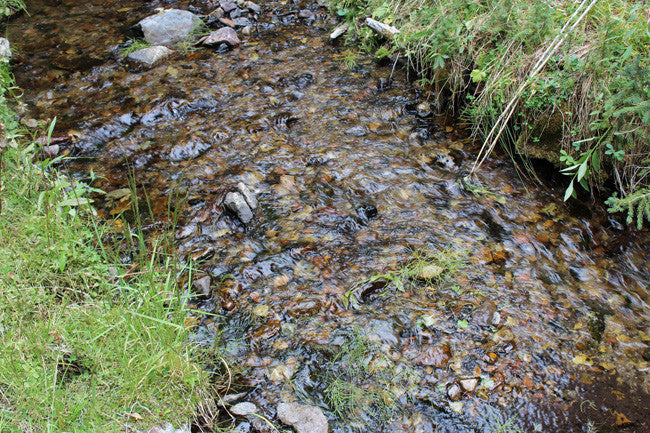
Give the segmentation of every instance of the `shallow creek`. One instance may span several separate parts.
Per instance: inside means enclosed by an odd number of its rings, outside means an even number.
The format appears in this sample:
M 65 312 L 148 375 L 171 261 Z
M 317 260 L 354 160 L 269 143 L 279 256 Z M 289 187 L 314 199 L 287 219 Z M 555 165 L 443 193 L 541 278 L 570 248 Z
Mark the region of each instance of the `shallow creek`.
M 211 296 L 197 301 L 197 308 L 219 315 L 201 318 L 195 337 L 202 345 L 219 340 L 222 356 L 240 373 L 231 392 L 258 406 L 261 414 L 281 427 L 274 410 L 279 402 L 295 400 L 322 407 L 334 432 L 650 431 L 649 377 L 650 335 L 648 232 L 630 232 L 605 215 L 593 215 L 582 202 L 567 208 L 558 192 L 520 181 L 509 162 L 495 156 L 478 171 L 478 181 L 489 194 L 466 192 L 458 182 L 469 171 L 476 149 L 461 128 L 444 118 L 420 118 L 411 108 L 422 100 L 403 72 L 362 57 L 354 69 L 345 68 L 342 50 L 327 40 L 336 21 L 315 4 L 265 3 L 255 27 L 239 48 L 221 53 L 208 47 L 178 53 L 150 69 L 133 67 L 121 59 L 115 48 L 128 39 L 128 28 L 160 7 L 211 9 L 204 3 L 116 0 L 26 2 L 31 15 L 13 19 L 7 35 L 16 49 L 15 74 L 27 105 L 23 120 L 44 122 L 58 116 L 53 137 L 61 152 L 75 158 L 67 167 L 73 175 L 86 180 L 90 171 L 99 176 L 92 185 L 115 195 L 97 197 L 98 211 L 105 217 L 133 213 L 133 204 L 118 190 L 129 187 L 129 172 L 149 199 L 155 219 L 146 229 L 152 232 L 178 217 L 174 233 L 180 259 L 195 262 L 198 277 L 211 276 Z M 464 269 L 429 282 L 410 275 L 401 288 L 383 278 L 364 284 L 371 277 L 398 271 L 414 259 L 438 252 L 467 261 Z M 247 228 L 223 211 L 222 200 L 241 181 L 257 194 L 260 206 Z M 233 424 L 264 431 L 272 431 L 262 421 L 240 419 Z M 308 8 L 316 13 L 314 23 L 299 18 L 297 11 Z M 337 401 L 348 401 L 346 416 L 336 414 Z

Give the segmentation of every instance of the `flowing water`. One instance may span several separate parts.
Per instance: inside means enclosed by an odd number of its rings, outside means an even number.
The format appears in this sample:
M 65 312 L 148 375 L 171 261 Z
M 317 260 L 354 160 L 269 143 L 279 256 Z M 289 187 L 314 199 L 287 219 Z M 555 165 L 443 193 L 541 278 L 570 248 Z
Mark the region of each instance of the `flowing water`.
M 330 431 L 443 432 L 551 431 L 563 432 L 650 431 L 649 368 L 650 350 L 648 232 L 632 232 L 579 202 L 567 208 L 558 192 L 521 181 L 508 160 L 496 156 L 481 167 L 476 183 L 484 189 L 463 188 L 460 180 L 468 171 L 477 149 L 462 128 L 445 118 L 418 115 L 415 106 L 425 97 L 400 69 L 361 56 L 354 68 L 346 68 L 344 48 L 330 43 L 328 35 L 337 22 L 316 4 L 266 2 L 252 32 L 239 48 L 227 52 L 203 47 L 180 52 L 151 69 L 133 67 L 119 56 L 116 47 L 127 40 L 129 27 L 161 7 L 211 9 L 205 3 L 117 0 L 56 0 L 27 2 L 30 15 L 12 20 L 7 32 L 16 52 L 15 73 L 26 107 L 23 117 L 28 125 L 57 117 L 53 138 L 61 153 L 75 158 L 66 166 L 75 177 L 97 176 L 92 185 L 110 194 L 96 197 L 101 216 L 133 218 L 136 210 L 124 190 L 134 181 L 155 218 L 146 229 L 149 234 L 174 222 L 178 258 L 195 264 L 197 278 L 209 274 L 211 294 L 196 305 L 212 315 L 200 318 L 195 337 L 201 345 L 218 340 L 223 350 L 215 357 L 215 371 L 223 357 L 238 374 L 231 392 L 259 406 L 263 415 L 280 426 L 275 413 L 277 402 L 296 400 L 321 407 L 330 419 Z M 260 205 L 252 222 L 245 226 L 223 210 L 223 199 L 241 181 L 257 194 Z M 242 430 L 271 431 L 262 421 L 236 419 Z M 307 8 L 315 12 L 315 21 L 299 18 L 298 11 Z

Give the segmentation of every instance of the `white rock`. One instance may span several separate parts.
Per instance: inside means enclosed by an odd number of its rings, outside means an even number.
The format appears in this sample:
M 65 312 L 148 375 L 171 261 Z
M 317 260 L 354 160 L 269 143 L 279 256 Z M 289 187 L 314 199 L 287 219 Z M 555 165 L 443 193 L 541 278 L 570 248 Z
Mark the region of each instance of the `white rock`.
M 5 38 L 0 38 L 0 60 L 7 60 L 11 59 L 12 55 L 12 54 L 9 41 Z

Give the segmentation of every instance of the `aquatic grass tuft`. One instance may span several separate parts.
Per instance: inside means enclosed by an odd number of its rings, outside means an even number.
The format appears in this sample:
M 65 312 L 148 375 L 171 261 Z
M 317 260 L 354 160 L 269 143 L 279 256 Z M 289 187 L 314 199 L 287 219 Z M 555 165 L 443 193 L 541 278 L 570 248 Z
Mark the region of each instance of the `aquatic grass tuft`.
M 457 293 L 463 292 L 456 282 L 460 274 L 467 265 L 467 253 L 463 250 L 450 247 L 438 251 L 420 250 L 413 253 L 411 258 L 398 269 L 375 275 L 359 282 L 342 296 L 342 301 L 345 307 L 358 308 L 361 302 L 360 295 L 370 285 L 381 285 L 383 290 L 387 290 L 392 287 L 400 291 L 404 291 L 408 288 L 414 289 L 432 287 L 438 290 L 452 290 Z
M 117 50 L 121 57 L 126 57 L 132 53 L 152 46 L 151 44 L 147 42 L 143 39 L 135 39 L 128 41 Z
M 393 363 L 381 350 L 378 343 L 369 341 L 359 329 L 353 329 L 346 339 L 345 343 L 329 363 L 325 374 L 324 381 L 327 385 L 325 392 L 326 400 L 331 411 L 343 420 L 359 422 L 365 419 L 377 422 L 386 422 L 394 413 L 396 404 L 395 397 L 390 389 L 397 377 L 393 373 Z

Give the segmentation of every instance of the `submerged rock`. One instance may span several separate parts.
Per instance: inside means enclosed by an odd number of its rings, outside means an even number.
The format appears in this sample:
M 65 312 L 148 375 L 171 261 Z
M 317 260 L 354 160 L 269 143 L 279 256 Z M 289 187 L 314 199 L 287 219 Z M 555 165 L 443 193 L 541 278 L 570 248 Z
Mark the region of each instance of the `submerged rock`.
M 131 52 L 127 57 L 128 60 L 144 64 L 148 66 L 151 66 L 159 60 L 169 56 L 173 51 L 162 45 L 150 47 Z
M 473 321 L 476 325 L 487 327 L 493 325 L 498 325 L 499 321 L 499 316 L 496 305 L 490 300 L 484 302 L 477 308 L 472 317 Z
M 170 9 L 148 17 L 140 21 L 137 25 L 142 31 L 145 39 L 148 43 L 156 45 L 167 45 L 177 43 L 188 37 L 195 28 L 201 24 L 201 19 L 196 15 L 188 11 L 174 9 Z
M 293 403 L 279 403 L 277 410 L 278 418 L 284 423 L 295 428 L 297 433 L 328 433 L 328 421 L 322 411 L 317 407 Z
M 169 159 L 173 161 L 178 161 L 194 159 L 206 152 L 212 145 L 198 137 L 192 137 L 188 142 L 175 145 L 171 150 L 169 154 Z
M 417 356 L 412 360 L 416 365 L 431 366 L 437 368 L 445 368 L 451 358 L 451 351 L 448 344 L 442 343 L 444 344 L 432 345 L 424 345 Z
M 209 297 L 211 293 L 211 277 L 207 275 L 193 281 L 193 287 L 196 291 L 196 292 L 200 294 L 204 297 Z

